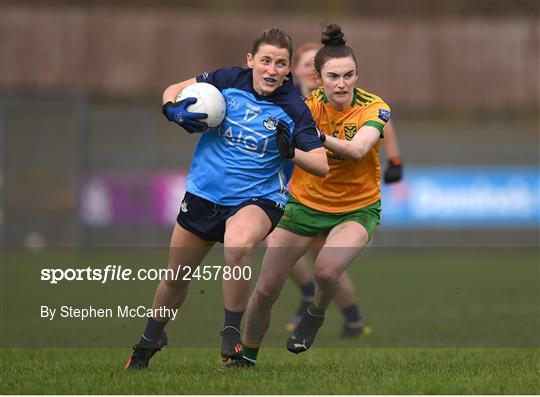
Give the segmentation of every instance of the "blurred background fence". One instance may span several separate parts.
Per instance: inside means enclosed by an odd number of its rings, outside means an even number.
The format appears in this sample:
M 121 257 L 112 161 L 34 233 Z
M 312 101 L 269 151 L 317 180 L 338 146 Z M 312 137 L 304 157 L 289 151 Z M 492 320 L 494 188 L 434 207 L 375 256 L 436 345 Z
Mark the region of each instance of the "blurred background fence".
M 319 39 L 321 22 L 339 22 L 359 59 L 360 86 L 385 98 L 392 107 L 405 166 L 405 181 L 385 190 L 383 224 L 374 245 L 513 245 L 538 246 L 539 237 L 539 76 L 540 19 L 538 1 L 446 1 L 397 1 L 271 2 L 220 1 L 208 2 L 2 1 L 0 17 L 0 102 L 2 157 L 2 241 L 4 246 L 39 245 L 167 245 L 196 140 L 165 120 L 160 113 L 160 93 L 169 84 L 221 66 L 243 64 L 256 32 L 270 26 L 278 26 L 290 33 L 296 44 Z M 411 203 L 441 203 L 446 196 L 447 217 L 441 217 L 441 207 L 429 214 L 412 209 Z

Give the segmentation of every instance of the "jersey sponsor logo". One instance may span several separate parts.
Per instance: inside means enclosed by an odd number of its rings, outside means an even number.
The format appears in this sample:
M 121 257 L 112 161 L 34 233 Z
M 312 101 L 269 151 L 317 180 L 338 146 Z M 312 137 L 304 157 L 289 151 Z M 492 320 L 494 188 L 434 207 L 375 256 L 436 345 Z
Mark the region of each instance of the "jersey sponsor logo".
M 383 109 L 379 109 L 378 112 L 378 118 L 384 121 L 384 122 L 388 122 L 390 118 L 390 111 Z
M 346 123 L 345 125 L 344 123 L 344 128 L 345 136 L 347 140 L 352 140 L 355 135 L 356 135 L 357 131 L 357 125 L 352 123 Z
M 257 105 L 251 104 L 252 103 L 247 103 L 245 104 L 247 108 L 254 112 L 259 113 L 261 112 L 261 108 Z
M 246 108 L 245 110 L 244 121 L 249 122 L 253 120 L 258 116 L 260 115 L 262 111 L 260 107 L 256 105 L 249 103 L 245 103 Z
M 275 131 L 277 128 L 278 120 L 272 117 L 269 118 L 263 121 L 263 124 L 266 129 L 270 131 Z
M 230 145 L 235 146 L 241 151 L 250 154 L 254 154 L 259 157 L 263 157 L 267 151 L 269 141 L 269 137 L 227 117 L 225 119 L 228 125 L 222 124 L 217 135 L 223 137 Z

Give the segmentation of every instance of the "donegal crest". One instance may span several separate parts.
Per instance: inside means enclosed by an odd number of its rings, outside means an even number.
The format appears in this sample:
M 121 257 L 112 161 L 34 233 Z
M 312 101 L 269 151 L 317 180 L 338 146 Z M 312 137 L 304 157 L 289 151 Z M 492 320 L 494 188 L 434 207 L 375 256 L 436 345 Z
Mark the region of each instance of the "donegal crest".
M 346 124 L 344 124 L 344 128 L 345 136 L 347 140 L 352 140 L 355 135 L 357 132 L 357 126 L 356 124 L 348 123 Z

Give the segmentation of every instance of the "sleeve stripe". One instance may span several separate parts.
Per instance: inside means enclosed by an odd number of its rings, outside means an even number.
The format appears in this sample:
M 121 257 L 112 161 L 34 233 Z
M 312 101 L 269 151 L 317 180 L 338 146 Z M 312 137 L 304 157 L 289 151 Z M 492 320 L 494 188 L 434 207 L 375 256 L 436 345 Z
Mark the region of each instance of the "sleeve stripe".
M 380 138 L 384 138 L 384 124 L 381 123 L 373 120 L 370 120 L 363 124 L 362 127 L 364 126 L 368 126 L 375 127 L 380 133 Z
M 359 97 L 360 98 L 361 98 L 365 100 L 370 103 L 374 101 L 375 99 L 375 98 L 368 96 L 363 93 L 361 93 Z
M 366 104 L 370 103 L 370 100 L 368 100 L 364 98 L 360 97 L 362 96 L 357 96 L 356 100 L 356 104 L 357 103 L 361 105 L 362 104 Z

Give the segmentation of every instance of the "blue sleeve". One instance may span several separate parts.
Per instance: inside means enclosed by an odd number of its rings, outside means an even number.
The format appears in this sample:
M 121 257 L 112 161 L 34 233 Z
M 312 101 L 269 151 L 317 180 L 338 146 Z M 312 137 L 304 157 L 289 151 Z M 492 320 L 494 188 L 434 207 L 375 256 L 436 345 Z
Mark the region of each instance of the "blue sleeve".
M 308 108 L 306 106 L 306 110 L 301 114 L 299 118 L 296 122 L 295 128 L 293 132 L 293 136 L 295 140 L 297 148 L 306 152 L 323 146 L 318 137 L 316 130 L 316 125 L 314 121 Z
M 213 85 L 221 91 L 232 86 L 236 80 L 242 68 L 236 67 L 227 67 L 218 69 L 212 72 L 205 72 L 196 77 L 197 83 L 208 83 Z

